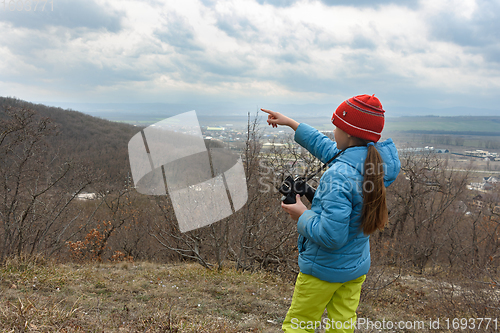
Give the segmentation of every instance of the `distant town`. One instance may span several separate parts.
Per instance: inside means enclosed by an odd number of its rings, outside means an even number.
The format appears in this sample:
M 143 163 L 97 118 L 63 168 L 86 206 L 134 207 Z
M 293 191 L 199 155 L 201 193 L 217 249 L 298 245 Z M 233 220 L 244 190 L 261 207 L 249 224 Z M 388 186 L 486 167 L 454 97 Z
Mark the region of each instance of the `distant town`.
M 496 192 L 500 186 L 500 163 L 495 163 L 500 161 L 500 157 L 498 153 L 480 149 L 457 152 L 451 151 L 447 148 L 442 148 L 430 146 L 422 147 L 403 147 L 398 149 L 400 155 L 407 154 L 438 154 L 446 158 L 452 158 L 452 165 L 457 166 L 461 162 L 463 163 L 477 161 L 484 164 L 478 164 L 472 172 L 487 174 L 486 176 L 476 177 L 467 187 L 470 191 L 477 192 L 479 196 L 475 200 L 478 206 L 481 197 L 478 193 L 486 194 Z M 205 140 L 212 140 L 218 142 L 226 148 L 236 152 L 240 152 L 244 150 L 248 136 L 247 128 L 237 127 L 230 124 L 226 124 L 223 126 L 201 126 L 202 134 Z M 261 154 L 268 155 L 272 150 L 287 149 L 301 149 L 300 146 L 293 141 L 293 131 L 286 129 L 269 131 L 269 130 L 262 131 L 257 139 L 261 144 Z M 83 200 L 89 200 L 96 199 L 95 193 L 80 193 L 77 198 Z M 323 131 L 321 132 L 333 139 L 333 131 Z M 304 170 L 298 169 L 292 172 L 299 174 Z M 494 162 L 494 167 L 490 167 L 490 162 Z

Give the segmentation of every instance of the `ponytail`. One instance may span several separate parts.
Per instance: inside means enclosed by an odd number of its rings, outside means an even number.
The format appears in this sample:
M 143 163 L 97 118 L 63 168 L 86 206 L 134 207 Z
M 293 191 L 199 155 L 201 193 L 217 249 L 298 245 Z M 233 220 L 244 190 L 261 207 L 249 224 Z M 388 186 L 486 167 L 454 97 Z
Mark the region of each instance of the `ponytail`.
M 364 233 L 367 235 L 371 234 L 377 230 L 383 229 L 388 220 L 388 213 L 386 201 L 386 189 L 384 183 L 384 166 L 383 161 L 378 151 L 372 143 L 368 145 L 368 150 L 364 168 L 363 195 L 362 228 Z

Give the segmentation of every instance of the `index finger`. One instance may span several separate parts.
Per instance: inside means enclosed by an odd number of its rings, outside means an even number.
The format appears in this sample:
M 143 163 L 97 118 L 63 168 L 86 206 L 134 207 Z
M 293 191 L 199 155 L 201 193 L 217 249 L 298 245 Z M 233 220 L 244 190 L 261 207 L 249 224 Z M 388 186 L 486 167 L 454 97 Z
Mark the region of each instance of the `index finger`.
M 274 117 L 275 112 L 270 110 L 264 109 L 261 108 L 260 110 L 269 114 L 273 115 Z

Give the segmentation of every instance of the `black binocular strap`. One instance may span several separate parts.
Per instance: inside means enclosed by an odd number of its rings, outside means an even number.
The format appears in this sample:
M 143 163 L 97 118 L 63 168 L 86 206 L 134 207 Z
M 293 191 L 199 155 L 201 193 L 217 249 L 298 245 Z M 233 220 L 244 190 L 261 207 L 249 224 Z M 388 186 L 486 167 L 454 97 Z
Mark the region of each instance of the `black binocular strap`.
M 322 166 L 314 173 L 306 178 L 304 181 L 306 182 L 313 178 L 314 176 L 324 169 L 326 169 L 330 163 L 342 154 L 346 149 L 342 150 L 336 154 L 327 162 Z

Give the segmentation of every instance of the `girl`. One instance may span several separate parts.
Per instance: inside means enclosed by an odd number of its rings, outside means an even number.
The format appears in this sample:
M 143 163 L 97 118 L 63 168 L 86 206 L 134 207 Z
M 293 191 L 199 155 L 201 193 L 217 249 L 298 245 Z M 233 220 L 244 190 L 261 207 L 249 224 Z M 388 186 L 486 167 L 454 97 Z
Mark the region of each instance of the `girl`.
M 294 205 L 281 204 L 283 209 L 297 222 L 299 255 L 298 262 L 300 270 L 296 283 L 291 305 L 281 329 L 286 332 L 314 332 L 316 328 L 325 328 L 327 332 L 353 332 L 356 324 L 356 310 L 359 303 L 361 288 L 370 266 L 369 235 L 378 229 L 382 229 L 388 218 L 385 193 L 385 188 L 394 181 L 400 170 L 400 163 L 395 145 L 391 139 L 378 144 L 384 124 L 384 111 L 380 102 L 374 95 L 359 95 L 345 101 L 336 109 L 331 120 L 335 127 L 335 142 L 307 124 L 298 122 L 277 112 L 261 109 L 268 114 L 267 123 L 274 127 L 285 125 L 295 130 L 295 140 L 325 164 L 338 154 L 322 177 L 313 199 L 310 210 L 302 203 L 298 194 Z M 329 319 L 320 320 L 326 307 Z

